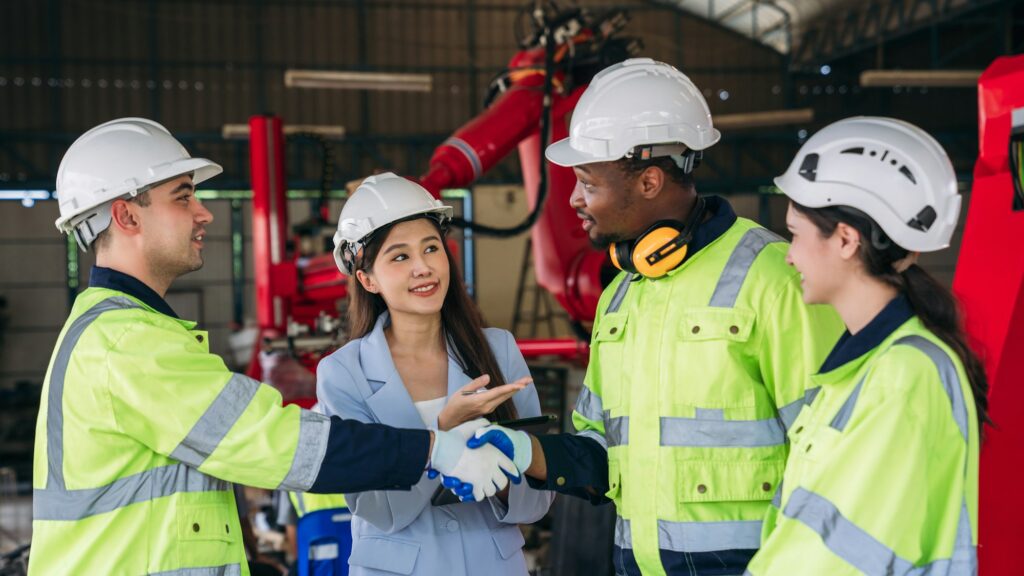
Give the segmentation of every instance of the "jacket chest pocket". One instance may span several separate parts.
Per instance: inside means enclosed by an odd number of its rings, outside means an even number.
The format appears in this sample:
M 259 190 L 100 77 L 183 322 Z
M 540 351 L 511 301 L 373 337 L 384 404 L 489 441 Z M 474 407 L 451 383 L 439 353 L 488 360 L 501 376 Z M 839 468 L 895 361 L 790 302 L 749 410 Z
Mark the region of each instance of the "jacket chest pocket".
M 177 514 L 177 534 L 179 541 L 179 561 L 198 562 L 204 565 L 222 565 L 238 559 L 232 553 L 234 541 L 242 541 L 236 525 L 236 509 L 228 504 L 226 497 L 223 504 L 208 503 L 204 504 L 187 504 L 179 506 Z
M 761 385 L 757 358 L 749 348 L 756 317 L 754 311 L 731 308 L 701 307 L 684 309 L 676 326 L 676 335 L 672 358 L 668 361 L 672 368 L 670 378 L 674 379 L 670 386 L 663 386 L 661 398 L 665 403 L 678 406 L 717 409 L 754 407 L 757 395 L 755 388 Z M 754 414 L 736 414 L 732 416 L 752 418 Z
M 629 316 L 627 312 L 614 312 L 601 317 L 600 328 L 593 338 L 594 346 L 593 357 L 596 361 L 598 372 L 592 377 L 598 382 L 603 410 L 624 409 L 627 397 L 625 391 L 629 388 L 630 371 L 624 368 L 629 360 L 625 351 L 628 341 L 627 334 L 630 329 Z

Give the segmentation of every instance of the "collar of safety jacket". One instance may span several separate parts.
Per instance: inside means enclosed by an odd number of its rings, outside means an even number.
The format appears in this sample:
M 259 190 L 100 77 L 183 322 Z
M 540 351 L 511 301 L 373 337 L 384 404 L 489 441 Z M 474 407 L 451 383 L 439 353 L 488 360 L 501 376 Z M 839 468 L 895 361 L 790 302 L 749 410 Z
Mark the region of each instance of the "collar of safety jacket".
M 837 371 L 848 372 L 847 368 L 858 368 L 869 353 L 877 347 L 896 330 L 914 316 L 913 309 L 907 297 L 901 294 L 892 300 L 861 330 L 853 336 L 848 330 L 844 332 L 820 368 L 819 375 L 824 376 Z
M 697 227 L 691 240 L 688 244 L 688 255 L 683 264 L 668 272 L 669 277 L 673 276 L 686 267 L 685 263 L 696 256 L 702 250 L 726 233 L 737 220 L 737 216 L 731 205 L 725 198 L 718 196 L 704 196 L 707 212 L 711 216 Z
M 90 274 L 89 287 L 106 288 L 124 293 L 138 300 L 155 311 L 181 321 L 178 316 L 162 297 L 143 282 L 132 276 L 110 268 L 93 266 Z

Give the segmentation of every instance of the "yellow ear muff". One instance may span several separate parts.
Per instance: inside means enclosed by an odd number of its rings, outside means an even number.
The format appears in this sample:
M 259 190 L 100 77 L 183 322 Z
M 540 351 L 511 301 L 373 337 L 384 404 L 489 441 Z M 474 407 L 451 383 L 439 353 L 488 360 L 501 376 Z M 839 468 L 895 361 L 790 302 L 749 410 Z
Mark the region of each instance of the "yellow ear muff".
M 633 247 L 632 256 L 632 263 L 637 272 L 648 278 L 660 278 L 681 264 L 687 255 L 687 238 L 682 237 L 678 228 L 663 225 L 644 234 Z

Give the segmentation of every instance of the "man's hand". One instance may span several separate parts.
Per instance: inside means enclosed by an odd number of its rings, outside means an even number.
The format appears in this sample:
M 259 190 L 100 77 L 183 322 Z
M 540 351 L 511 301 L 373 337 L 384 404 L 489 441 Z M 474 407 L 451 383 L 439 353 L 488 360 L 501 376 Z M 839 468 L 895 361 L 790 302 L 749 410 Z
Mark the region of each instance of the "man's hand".
M 435 478 L 438 472 L 443 476 L 442 483 L 463 500 L 480 501 L 503 489 L 508 483 L 508 478 L 514 478 L 519 482 L 520 476 L 513 462 L 503 453 L 492 445 L 485 445 L 473 450 L 467 447 L 463 431 L 434 431 L 434 446 L 431 454 L 430 467 L 434 472 L 428 475 Z M 471 427 L 478 424 L 478 420 L 461 425 Z
M 532 441 L 529 435 L 525 432 L 513 430 L 497 425 L 490 425 L 476 430 L 474 437 L 468 440 L 467 445 L 471 448 L 476 448 L 490 444 L 497 448 L 508 457 L 512 459 L 520 477 L 530 467 L 532 460 Z M 518 483 L 519 477 L 512 481 Z

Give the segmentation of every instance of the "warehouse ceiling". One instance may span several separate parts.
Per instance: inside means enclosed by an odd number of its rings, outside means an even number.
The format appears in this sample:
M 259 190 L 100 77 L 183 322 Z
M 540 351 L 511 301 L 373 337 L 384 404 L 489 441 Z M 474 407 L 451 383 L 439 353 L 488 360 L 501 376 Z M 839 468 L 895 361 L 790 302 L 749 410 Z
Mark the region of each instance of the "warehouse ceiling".
M 781 53 L 786 54 L 790 53 L 796 36 L 809 22 L 813 22 L 822 14 L 831 13 L 851 5 L 858 4 L 857 0 L 659 0 L 659 3 L 673 6 L 721 25 L 769 46 Z
M 798 67 L 824 63 L 934 24 L 953 20 L 977 9 L 1000 3 L 999 0 L 654 0 L 657 4 L 668 5 L 716 23 L 790 56 L 792 65 Z

